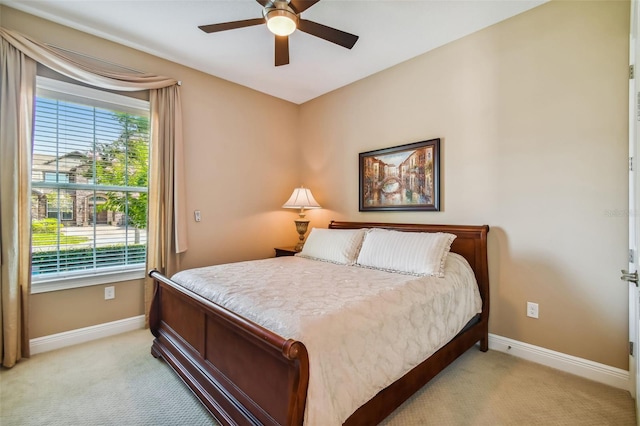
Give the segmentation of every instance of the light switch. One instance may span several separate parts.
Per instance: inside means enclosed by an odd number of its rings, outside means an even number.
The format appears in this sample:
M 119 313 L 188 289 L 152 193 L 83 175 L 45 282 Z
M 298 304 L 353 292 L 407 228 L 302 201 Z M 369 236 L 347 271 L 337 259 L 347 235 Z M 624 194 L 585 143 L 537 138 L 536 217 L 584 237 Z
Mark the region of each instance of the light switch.
M 200 210 L 195 210 L 194 213 L 194 217 L 196 222 L 200 222 L 201 220 L 201 214 Z

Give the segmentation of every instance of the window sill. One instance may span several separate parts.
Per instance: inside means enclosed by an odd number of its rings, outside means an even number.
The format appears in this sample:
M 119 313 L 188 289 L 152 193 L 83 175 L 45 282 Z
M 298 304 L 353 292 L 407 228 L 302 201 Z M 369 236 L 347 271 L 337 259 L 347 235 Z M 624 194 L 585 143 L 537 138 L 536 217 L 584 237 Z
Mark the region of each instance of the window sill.
M 146 275 L 144 267 L 134 269 L 122 270 L 97 274 L 78 275 L 58 277 L 45 279 L 41 279 L 33 278 L 32 283 L 31 294 L 35 294 L 98 285 L 145 278 Z

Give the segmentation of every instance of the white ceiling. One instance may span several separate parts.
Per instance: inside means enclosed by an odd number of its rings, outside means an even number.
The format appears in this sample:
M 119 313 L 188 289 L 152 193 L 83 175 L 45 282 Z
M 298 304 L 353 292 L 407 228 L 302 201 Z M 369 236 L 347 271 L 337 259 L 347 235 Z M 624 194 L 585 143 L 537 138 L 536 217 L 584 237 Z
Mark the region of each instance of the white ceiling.
M 0 0 L 2 4 L 196 69 L 283 99 L 299 104 L 431 50 L 454 40 L 542 4 L 545 0 L 323 0 L 301 13 L 304 18 L 360 36 L 354 47 L 350 50 L 299 31 L 290 35 L 290 65 L 274 67 L 274 38 L 264 25 L 207 34 L 197 28 L 201 25 L 261 17 L 262 6 L 254 0 L 143 0 L 127 1 L 105 0 Z

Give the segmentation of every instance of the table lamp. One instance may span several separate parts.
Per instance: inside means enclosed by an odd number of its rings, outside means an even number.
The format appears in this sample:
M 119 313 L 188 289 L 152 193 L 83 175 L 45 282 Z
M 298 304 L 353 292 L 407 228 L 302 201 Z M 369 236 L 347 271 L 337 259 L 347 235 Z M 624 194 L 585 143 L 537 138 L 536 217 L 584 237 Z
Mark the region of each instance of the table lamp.
M 308 228 L 309 220 L 305 219 L 305 209 L 314 208 L 319 208 L 321 207 L 314 198 L 311 192 L 308 188 L 301 187 L 299 188 L 295 188 L 291 196 L 282 207 L 285 208 L 293 208 L 300 209 L 299 215 L 299 219 L 295 220 L 296 229 L 299 235 L 299 241 L 294 250 L 298 252 L 303 248 L 305 236 Z

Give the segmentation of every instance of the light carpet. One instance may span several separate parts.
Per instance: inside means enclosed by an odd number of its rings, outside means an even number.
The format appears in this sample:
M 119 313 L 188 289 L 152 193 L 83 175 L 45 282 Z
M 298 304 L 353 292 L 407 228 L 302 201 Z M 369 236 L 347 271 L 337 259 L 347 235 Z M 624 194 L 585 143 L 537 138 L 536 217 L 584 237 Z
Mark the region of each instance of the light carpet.
M 4 426 L 17 425 L 77 426 L 106 425 L 216 425 L 214 420 L 168 365 L 150 355 L 152 336 L 148 330 L 140 330 L 36 355 L 12 368 L 0 370 L 0 424 Z M 416 394 L 381 424 L 385 426 L 414 425 L 462 426 L 491 425 L 636 425 L 634 403 L 628 392 L 565 373 L 495 351 L 484 353 L 472 348 Z

